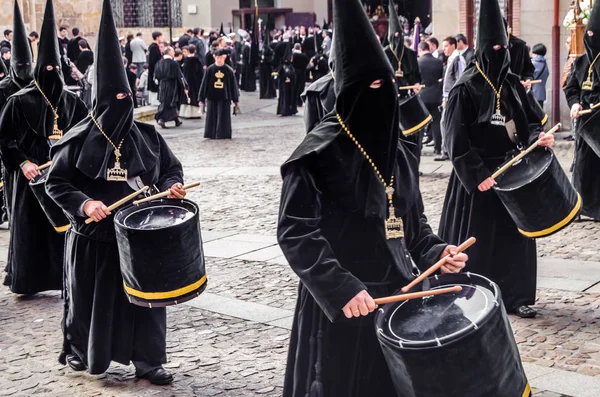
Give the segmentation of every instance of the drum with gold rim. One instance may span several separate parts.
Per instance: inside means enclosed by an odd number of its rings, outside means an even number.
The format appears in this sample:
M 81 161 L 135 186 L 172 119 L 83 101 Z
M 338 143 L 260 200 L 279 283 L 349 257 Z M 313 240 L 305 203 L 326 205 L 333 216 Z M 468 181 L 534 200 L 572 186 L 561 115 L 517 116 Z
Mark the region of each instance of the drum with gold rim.
M 433 120 L 433 119 L 419 95 L 413 95 L 400 99 L 399 106 L 399 120 L 401 132 L 405 136 L 411 136 L 426 128 Z
M 46 192 L 45 188 L 45 184 L 48 177 L 49 168 L 42 169 L 39 175 L 29 181 L 29 185 L 50 223 L 58 233 L 65 233 L 70 227 L 70 222 L 63 211 L 50 197 Z
M 200 226 L 199 207 L 191 201 L 183 199 L 160 199 L 137 205 L 133 205 L 120 210 L 115 216 L 114 220 L 120 259 L 121 272 L 124 283 L 124 289 L 131 303 L 145 307 L 161 307 L 179 304 L 199 296 L 206 288 L 207 282 Z

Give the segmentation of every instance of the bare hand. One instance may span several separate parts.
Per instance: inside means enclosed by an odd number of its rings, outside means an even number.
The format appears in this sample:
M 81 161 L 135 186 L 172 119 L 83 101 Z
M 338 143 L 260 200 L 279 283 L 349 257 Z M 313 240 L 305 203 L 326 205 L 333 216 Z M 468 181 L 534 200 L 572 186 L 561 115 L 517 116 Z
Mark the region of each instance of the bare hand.
M 413 90 L 415 93 L 419 93 L 420 92 L 422 88 L 420 83 L 416 83 L 418 84 L 415 84 L 415 86 Z
M 580 105 L 582 104 L 574 104 L 571 110 L 570 114 L 571 118 L 576 119 L 580 117 L 579 111 L 580 113 L 583 109 L 584 108 Z
M 92 201 L 85 202 L 84 208 L 84 212 L 88 217 L 93 219 L 95 222 L 99 222 L 104 219 L 111 214 L 111 213 L 102 201 Z
M 483 181 L 478 187 L 478 188 L 480 192 L 484 192 L 489 190 L 491 189 L 497 184 L 495 180 L 494 180 L 490 177 Z
M 377 307 L 372 297 L 368 294 L 365 289 L 357 294 L 354 298 L 347 303 L 342 310 L 347 318 L 366 316 L 370 313 L 374 311 Z
M 27 162 L 26 164 L 21 167 L 21 169 L 24 175 L 28 180 L 32 180 L 34 178 L 38 175 L 40 175 L 40 171 L 38 171 L 38 166 L 35 164 L 31 162 Z
M 462 253 L 458 253 L 456 246 L 452 245 L 448 245 L 442 254 L 440 259 L 448 255 L 450 255 L 445 264 L 441 267 L 441 271 L 443 274 L 452 273 L 459 273 L 463 269 L 464 269 L 468 260 L 468 255 Z
M 543 132 L 539 134 L 540 143 L 539 141 L 538 146 L 547 147 L 551 147 L 555 144 L 555 139 L 553 134 L 547 134 Z
M 528 81 L 521 81 L 522 85 L 527 89 L 530 89 L 532 85 L 531 82 L 531 80 L 526 80 Z
M 169 189 L 170 193 L 167 197 L 169 198 L 184 199 L 186 195 L 186 191 L 181 183 L 176 183 Z

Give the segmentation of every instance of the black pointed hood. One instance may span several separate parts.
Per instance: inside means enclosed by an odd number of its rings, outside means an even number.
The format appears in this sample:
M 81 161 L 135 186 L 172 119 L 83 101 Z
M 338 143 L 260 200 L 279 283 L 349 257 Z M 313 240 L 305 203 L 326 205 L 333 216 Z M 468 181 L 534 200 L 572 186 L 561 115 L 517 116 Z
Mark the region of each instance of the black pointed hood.
M 292 59 L 292 52 L 291 43 L 290 41 L 286 41 L 285 44 L 285 48 L 284 55 L 282 60 L 284 64 L 288 64 L 291 63 Z
M 144 128 L 143 133 L 133 119 L 133 99 L 126 75 L 110 0 L 103 0 L 102 14 L 99 28 L 96 49 L 95 80 L 94 89 L 94 107 L 91 113 L 102 129 L 116 146 L 123 142 L 121 150 L 121 168 L 127 169 L 129 177 L 137 176 L 155 167 L 160 149 L 155 129 L 150 126 Z M 84 139 L 76 166 L 83 174 L 92 179 L 107 179 L 107 168 L 113 168 L 115 161 L 114 149 L 94 122 L 91 115 L 86 118 L 56 145 L 62 145 L 73 139 Z M 126 94 L 125 99 L 118 99 L 117 94 Z
M 61 65 L 58 39 L 56 30 L 54 9 L 52 0 L 47 0 L 42 27 L 41 30 L 38 56 L 34 72 L 34 76 L 35 80 L 43 92 L 54 106 L 62 93 L 64 83 L 62 73 L 60 69 Z M 50 66 L 54 68 L 51 70 L 46 70 Z
M 590 15 L 586 30 L 584 37 L 584 44 L 587 56 L 590 62 L 591 63 L 600 52 L 600 1 L 595 1 L 592 9 Z M 600 66 L 597 61 L 594 67 L 598 73 L 600 70 Z M 587 33 L 590 31 L 594 32 L 592 36 Z
M 403 28 L 396 11 L 394 2 L 393 0 L 389 0 L 389 18 L 388 33 L 387 38 L 386 45 L 390 45 L 392 50 L 397 53 L 400 45 L 404 45 L 403 32 Z
M 225 35 L 224 29 L 223 22 L 221 22 L 219 34 L 219 38 L 220 37 L 226 36 Z
M 499 88 L 509 71 L 510 63 L 510 59 L 507 34 L 501 10 L 497 0 L 481 0 L 478 27 L 476 58 L 480 66 L 496 88 Z M 496 45 L 500 45 L 502 49 L 498 50 L 492 49 Z
M 335 90 L 337 95 L 336 108 L 338 114 L 350 130 L 374 161 L 385 179 L 390 177 L 398 145 L 397 92 L 394 79 L 394 72 L 359 0 L 333 0 L 335 34 L 334 38 L 335 66 Z M 381 88 L 371 88 L 372 83 L 378 80 L 382 81 Z
M 9 72 L 14 83 L 23 88 L 29 84 L 33 78 L 32 69 L 33 71 L 32 62 L 33 64 L 30 42 L 28 38 L 25 26 L 19 5 L 17 0 L 15 0 L 14 7 L 14 18 L 13 37 L 11 55 L 11 67 Z
M 264 34 L 263 43 L 263 51 L 262 49 L 263 58 L 266 57 L 272 57 L 274 53 L 274 51 L 271 45 L 270 29 L 267 27 L 265 30 Z M 269 62 L 271 61 L 270 59 Z

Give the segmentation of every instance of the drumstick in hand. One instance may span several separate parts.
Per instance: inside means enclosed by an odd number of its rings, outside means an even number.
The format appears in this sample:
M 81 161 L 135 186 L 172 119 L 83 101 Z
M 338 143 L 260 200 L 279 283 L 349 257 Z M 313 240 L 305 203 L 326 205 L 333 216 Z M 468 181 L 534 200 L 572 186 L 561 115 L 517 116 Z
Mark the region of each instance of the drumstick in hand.
M 133 202 L 134 205 L 138 205 L 146 202 L 162 198 L 164 198 L 170 195 L 170 190 L 167 190 L 167 191 L 156 194 L 143 199 L 137 200 Z M 199 186 L 201 182 L 195 182 L 190 184 L 182 186 L 184 190 L 188 190 Z
M 420 283 L 429 276 L 441 268 L 451 256 L 447 255 L 442 258 L 436 263 L 416 278 L 410 283 L 406 286 L 400 290 L 405 293 L 415 286 Z M 473 237 L 471 237 L 459 246 L 458 246 L 456 250 L 458 254 L 464 251 L 474 244 L 477 240 Z
M 399 87 L 399 90 L 414 90 L 418 88 L 424 88 L 427 86 L 425 85 L 419 85 L 421 86 L 416 85 L 413 85 L 409 86 L 405 86 Z
M 600 102 L 596 104 L 591 106 L 590 109 L 583 110 L 579 112 L 579 115 L 583 115 L 590 114 L 597 108 L 600 107 Z
M 42 165 L 39 165 L 37 168 L 38 171 L 41 171 L 48 168 L 52 165 L 52 161 L 48 161 L 48 162 Z
M 138 196 L 138 195 L 143 193 L 149 189 L 148 185 L 143 187 L 143 188 L 133 193 L 114 203 L 108 207 L 109 212 L 119 207 Z M 94 220 L 93 218 L 89 218 L 85 220 L 85 224 L 89 224 L 95 221 Z
M 380 305 L 384 304 L 397 302 L 421 298 L 438 295 L 455 292 L 462 292 L 462 286 L 454 286 L 454 287 L 425 291 L 403 294 L 381 298 L 375 299 L 374 302 L 376 305 Z

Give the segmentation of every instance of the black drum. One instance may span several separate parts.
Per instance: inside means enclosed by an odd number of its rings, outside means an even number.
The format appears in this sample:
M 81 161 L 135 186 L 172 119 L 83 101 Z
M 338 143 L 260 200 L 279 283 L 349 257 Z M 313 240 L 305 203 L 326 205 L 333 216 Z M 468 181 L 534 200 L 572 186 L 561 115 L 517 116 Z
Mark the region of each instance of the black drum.
M 531 238 L 540 238 L 549 236 L 568 226 L 578 215 L 582 206 L 582 199 L 573 186 L 551 150 L 540 147 L 536 149 L 497 178 L 497 184 L 494 188 L 506 208 L 522 234 Z
M 122 209 L 115 216 L 114 220 L 125 292 L 131 303 L 145 307 L 161 307 L 179 304 L 199 296 L 206 288 L 207 282 L 200 226 L 199 207 L 189 200 L 169 199 L 161 199 Z
M 498 286 L 487 278 L 469 273 L 436 276 L 429 279 L 432 290 L 456 286 L 461 286 L 463 290 L 457 293 L 452 293 L 386 305 L 379 309 L 375 317 L 377 336 L 390 370 L 398 396 L 411 397 L 530 397 L 531 391 L 520 358 L 519 353 L 503 303 Z
M 533 111 L 533 112 L 540 121 L 541 119 L 541 125 L 543 126 L 548 123 L 546 122 L 550 119 L 548 115 L 540 105 L 536 98 L 534 97 L 532 89 L 527 92 L 527 99 L 530 106 Z
M 49 221 L 58 233 L 64 233 L 70 228 L 70 223 L 62 209 L 54 202 L 46 192 L 45 188 L 45 184 L 48 177 L 49 168 L 40 171 L 40 175 L 37 176 L 29 182 L 30 188 L 40 204 Z
M 399 105 L 399 119 L 401 131 L 404 136 L 409 136 L 417 133 L 429 125 L 433 119 L 419 95 L 414 95 L 409 97 L 401 99 Z

